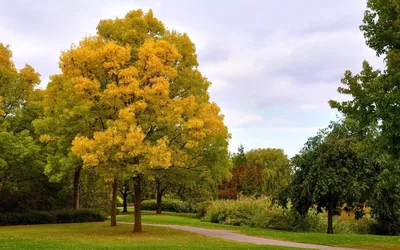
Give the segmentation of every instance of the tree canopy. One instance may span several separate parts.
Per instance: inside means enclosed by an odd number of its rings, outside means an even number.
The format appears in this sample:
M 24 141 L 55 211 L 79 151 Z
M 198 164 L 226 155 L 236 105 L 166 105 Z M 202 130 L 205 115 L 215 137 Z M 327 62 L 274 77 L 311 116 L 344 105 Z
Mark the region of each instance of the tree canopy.
M 316 208 L 319 213 L 324 210 L 328 212 L 328 233 L 333 233 L 332 218 L 336 213 L 337 208 L 346 203 L 356 203 L 360 201 L 364 190 L 366 187 L 363 183 L 364 179 L 361 178 L 367 170 L 364 165 L 363 161 L 359 159 L 356 150 L 358 142 L 345 125 L 346 124 L 332 124 L 333 128 L 328 130 L 323 130 L 316 136 L 309 139 L 300 153 L 295 156 L 292 160 L 294 171 L 290 193 L 292 205 L 301 215 L 306 215 L 310 208 Z
M 400 14 L 400 8 L 398 0 L 367 0 L 367 9 L 364 16 L 363 23 L 360 27 L 361 31 L 363 31 L 366 41 L 367 45 L 376 51 L 377 55 L 381 55 L 386 53 L 392 50 L 396 50 L 400 49 L 400 44 L 399 40 L 400 36 L 400 24 L 399 20 Z
M 231 159 L 233 167 L 231 170 L 232 178 L 230 181 L 225 181 L 225 183 L 220 186 L 219 193 L 220 198 L 236 198 L 240 195 L 251 196 L 259 196 L 263 195 L 268 196 L 276 196 L 280 190 L 288 186 L 290 182 L 291 174 L 291 169 L 289 164 L 289 160 L 281 149 L 270 149 L 272 148 L 250 150 L 249 152 L 245 153 L 242 145 L 238 148 L 238 152 L 232 155 Z

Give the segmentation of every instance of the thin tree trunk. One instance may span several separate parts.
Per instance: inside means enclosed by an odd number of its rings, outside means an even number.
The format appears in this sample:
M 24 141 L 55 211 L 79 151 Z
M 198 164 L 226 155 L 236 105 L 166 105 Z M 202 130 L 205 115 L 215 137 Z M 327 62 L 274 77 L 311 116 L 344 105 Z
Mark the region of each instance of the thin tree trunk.
M 74 210 L 79 208 L 79 185 L 80 177 L 81 167 L 80 167 L 75 170 L 73 184 L 73 208 Z
M 162 212 L 162 207 L 161 209 L 162 201 L 162 192 L 160 191 L 157 192 L 156 203 L 156 214 L 161 214 Z
M 328 227 L 327 232 L 328 234 L 332 234 L 334 233 L 333 230 L 333 213 L 334 213 L 333 209 L 333 205 L 332 203 L 334 202 L 331 202 L 328 209 Z
M 126 213 L 128 212 L 127 207 L 127 197 L 128 195 L 126 191 L 123 193 L 123 212 Z
M 161 183 L 159 178 L 156 178 L 156 214 L 161 214 L 161 210 L 162 196 Z
M 135 206 L 134 213 L 134 227 L 133 232 L 140 232 L 142 231 L 141 214 L 141 198 L 142 194 L 141 185 L 141 177 L 139 174 L 136 178 L 135 176 L 134 193 L 135 193 L 134 208 Z
M 111 216 L 111 226 L 115 226 L 117 225 L 116 218 L 117 194 L 118 185 L 117 183 L 117 179 L 114 179 L 114 181 L 112 187 L 112 199 Z

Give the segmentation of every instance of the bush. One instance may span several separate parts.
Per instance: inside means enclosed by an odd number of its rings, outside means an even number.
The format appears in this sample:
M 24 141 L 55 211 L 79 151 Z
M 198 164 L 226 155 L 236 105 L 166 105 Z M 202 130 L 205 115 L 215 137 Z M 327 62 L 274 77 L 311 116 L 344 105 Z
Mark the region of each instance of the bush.
M 90 222 L 101 221 L 105 221 L 106 217 L 107 217 L 105 213 L 104 213 L 98 209 L 97 210 L 85 209 L 79 209 L 77 210 L 62 210 L 54 212 L 56 223 L 75 223 Z
M 172 199 L 163 199 L 162 202 L 161 207 L 162 211 L 174 212 L 181 213 L 196 213 L 197 211 L 196 207 L 189 203 L 178 200 Z M 142 201 L 141 206 L 142 210 L 156 210 L 156 200 L 144 200 L 146 201 Z
M 392 235 L 396 236 L 400 234 L 400 229 L 399 231 L 400 226 L 400 222 L 396 221 L 383 221 L 373 224 L 370 228 L 370 233 L 380 235 Z
M 51 213 L 42 211 L 29 211 L 31 212 L 21 213 L 4 213 L 0 214 L 0 225 L 19 225 L 38 224 L 47 224 L 54 223 L 54 219 Z
M 301 217 L 297 212 L 282 208 L 272 203 L 270 199 L 266 198 L 254 199 L 247 198 L 239 201 L 233 200 L 222 200 L 204 203 L 199 206 L 199 213 L 203 215 L 202 221 L 233 225 L 248 226 L 260 228 L 293 231 L 301 231 L 326 232 L 327 228 L 327 217 L 323 214 L 317 214 L 311 209 L 306 217 Z M 360 233 L 365 234 L 369 232 L 369 229 L 374 222 L 372 219 L 366 218 L 356 221 L 345 221 L 340 219 L 340 217 L 334 217 L 333 226 L 335 233 L 349 234 L 350 233 Z
M 24 213 L 6 213 L 0 214 L 0 225 L 19 225 L 42 224 L 70 223 L 94 222 L 97 221 L 104 221 L 107 217 L 106 213 L 102 212 L 101 210 L 95 209 L 80 209 L 76 210 L 62 210 L 50 212 L 40 211 L 31 211 Z
M 199 217 L 201 217 L 201 218 L 205 216 L 207 211 L 208 207 L 212 205 L 214 201 L 206 201 L 199 203 L 197 206 L 196 211 Z
M 280 208 L 272 204 L 270 200 L 266 198 L 254 199 L 247 198 L 239 201 L 231 200 L 225 200 L 215 201 L 202 206 L 205 210 L 205 214 L 202 220 L 217 223 L 236 225 L 241 225 L 264 228 L 287 230 L 290 226 L 289 216 L 287 216 L 288 210 Z M 204 214 L 204 210 L 200 212 Z

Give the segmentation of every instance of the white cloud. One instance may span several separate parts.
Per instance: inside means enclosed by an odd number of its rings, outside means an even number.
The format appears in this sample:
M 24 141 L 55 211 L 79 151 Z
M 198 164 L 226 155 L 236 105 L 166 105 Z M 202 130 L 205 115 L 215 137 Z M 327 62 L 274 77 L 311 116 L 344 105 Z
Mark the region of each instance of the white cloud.
M 202 66 L 202 70 L 208 75 L 212 76 L 233 77 L 246 77 L 251 76 L 255 74 L 258 74 L 264 69 L 265 65 L 257 63 L 257 56 L 253 54 L 242 56 L 244 55 L 236 55 L 232 56 L 227 60 L 222 62 L 218 62 Z
M 301 104 L 303 105 L 299 105 L 299 109 L 306 110 L 315 110 L 319 109 L 319 106 L 314 104 L 315 105 L 311 104 Z
M 241 129 L 246 129 L 252 127 L 252 128 L 257 127 L 257 128 L 264 127 L 280 127 L 284 126 L 295 125 L 295 123 L 289 121 L 281 117 L 275 116 L 268 117 L 268 115 L 261 115 L 257 113 L 237 110 L 222 110 L 225 115 L 225 119 L 229 126 L 237 131 Z
M 333 99 L 343 99 L 336 91 L 344 72 L 348 69 L 358 72 L 361 66 L 363 56 L 381 69 L 382 67 L 381 59 L 377 59 L 372 51 L 365 46 L 359 46 L 364 44 L 362 36 L 358 31 L 346 29 L 342 30 L 319 32 L 299 35 L 286 33 L 272 34 L 267 39 L 260 41 L 258 47 L 250 47 L 243 44 L 243 50 L 233 50 L 227 59 L 209 64 L 202 68 L 203 73 L 216 81 L 227 82 L 226 87 L 212 89 L 213 99 L 233 107 L 256 108 L 269 106 L 274 107 L 288 107 L 303 110 L 329 110 L 328 100 Z M 235 104 L 230 100 L 236 100 Z
M 239 120 L 239 127 L 245 127 L 262 123 L 265 120 L 262 117 L 256 114 L 248 114 Z
M 270 126 L 279 126 L 292 124 L 289 121 L 278 117 L 274 117 L 272 118 L 267 120 L 265 123 Z

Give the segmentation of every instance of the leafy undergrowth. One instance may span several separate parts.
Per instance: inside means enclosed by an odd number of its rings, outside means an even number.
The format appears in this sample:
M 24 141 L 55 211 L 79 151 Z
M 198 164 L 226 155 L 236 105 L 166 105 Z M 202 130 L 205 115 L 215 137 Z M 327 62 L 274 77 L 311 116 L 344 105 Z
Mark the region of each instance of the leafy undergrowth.
M 273 246 L 262 246 L 253 244 L 230 241 L 200 235 L 183 231 L 159 227 L 143 226 L 143 233 L 131 233 L 132 225 L 121 224 L 116 227 L 110 227 L 106 221 L 101 223 L 66 224 L 62 225 L 57 224 L 49 225 L 15 226 L 0 227 L 0 249 L 266 249 L 289 250 L 294 248 L 277 247 Z
M 251 198 L 243 198 L 239 200 L 223 200 L 209 201 L 201 205 L 200 211 L 203 216 L 202 220 L 209 222 L 216 223 L 239 226 L 248 226 L 256 228 L 271 229 L 287 231 L 306 232 L 312 232 L 325 233 L 328 226 L 328 220 L 327 216 L 321 213 L 317 214 L 311 209 L 305 219 L 294 211 L 280 207 L 267 197 L 262 197 L 257 199 Z M 336 233 L 341 234 L 367 234 L 370 230 L 371 226 L 375 224 L 375 221 L 368 216 L 355 221 L 354 214 L 351 216 L 343 217 L 334 216 L 333 221 L 333 227 Z
M 325 245 L 369 249 L 374 249 L 391 250 L 400 249 L 400 236 L 385 236 L 369 235 L 347 234 L 338 234 L 330 235 L 323 233 L 316 233 L 310 232 L 306 233 L 292 232 L 276 230 L 264 229 L 241 226 L 234 226 L 201 221 L 195 214 L 181 214 L 169 212 L 165 212 L 160 215 L 155 215 L 155 211 L 144 211 L 142 221 L 146 223 L 173 224 L 178 225 L 186 225 L 198 227 L 208 228 L 233 230 L 243 234 L 254 236 L 298 242 L 305 243 Z M 131 222 L 133 221 L 133 216 L 128 214 L 128 215 L 118 217 L 118 221 Z

